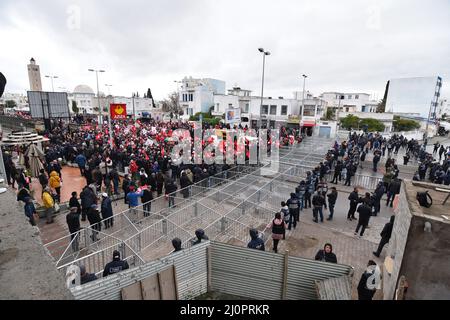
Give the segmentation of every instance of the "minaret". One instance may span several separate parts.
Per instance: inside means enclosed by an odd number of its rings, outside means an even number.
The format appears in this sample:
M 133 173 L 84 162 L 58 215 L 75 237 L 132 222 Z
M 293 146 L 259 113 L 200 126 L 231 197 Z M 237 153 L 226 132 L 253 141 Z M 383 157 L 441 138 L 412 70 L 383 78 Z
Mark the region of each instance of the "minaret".
M 42 91 L 42 87 L 40 71 L 39 65 L 36 64 L 34 58 L 30 58 L 30 64 L 28 64 L 28 72 L 30 87 L 30 91 Z

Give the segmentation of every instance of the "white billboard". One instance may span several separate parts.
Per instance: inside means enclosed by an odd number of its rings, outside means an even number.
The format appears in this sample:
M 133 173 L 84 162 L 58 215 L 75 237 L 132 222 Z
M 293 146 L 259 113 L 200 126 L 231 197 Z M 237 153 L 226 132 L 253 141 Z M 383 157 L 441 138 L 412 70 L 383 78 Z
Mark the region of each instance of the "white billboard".
M 423 118 L 428 118 L 431 106 L 432 110 L 431 120 L 434 118 L 433 113 L 438 100 L 442 81 L 440 77 L 437 76 L 433 77 L 420 77 L 410 78 L 390 79 L 389 84 L 388 93 L 386 103 L 386 112 L 403 113 L 409 113 L 407 114 L 418 113 Z

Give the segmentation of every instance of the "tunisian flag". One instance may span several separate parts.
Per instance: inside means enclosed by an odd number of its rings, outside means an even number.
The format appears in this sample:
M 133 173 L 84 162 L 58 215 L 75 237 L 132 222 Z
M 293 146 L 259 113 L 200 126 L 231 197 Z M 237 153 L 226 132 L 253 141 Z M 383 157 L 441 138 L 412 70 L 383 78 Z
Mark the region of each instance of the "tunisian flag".
M 110 104 L 110 111 L 111 119 L 114 120 L 127 119 L 126 104 Z

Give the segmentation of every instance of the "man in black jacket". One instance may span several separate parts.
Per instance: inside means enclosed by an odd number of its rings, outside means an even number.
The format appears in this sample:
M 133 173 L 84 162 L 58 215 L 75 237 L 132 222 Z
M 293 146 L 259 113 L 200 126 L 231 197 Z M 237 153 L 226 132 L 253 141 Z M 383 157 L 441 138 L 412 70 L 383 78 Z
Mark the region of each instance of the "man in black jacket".
M 390 201 L 390 207 L 393 207 L 393 203 L 395 196 L 396 195 L 400 193 L 401 184 L 399 179 L 395 177 L 389 186 L 388 190 L 386 206 L 388 206 Z
M 379 244 L 376 253 L 374 250 L 373 254 L 378 257 L 380 257 L 381 252 L 383 248 L 389 241 L 390 240 L 393 228 L 395 217 L 396 216 L 392 215 L 389 222 L 385 224 L 385 225 L 381 233 L 380 232 L 381 240 Z
M 113 261 L 109 262 L 104 268 L 103 277 L 105 277 L 109 275 L 117 273 L 124 270 L 129 269 L 129 265 L 128 265 L 127 261 L 121 260 L 120 257 L 120 252 L 116 250 L 113 253 Z
M 48 184 L 48 177 L 44 169 L 41 169 L 40 172 L 38 179 L 39 179 L 39 182 L 42 188 L 42 192 Z
M 96 197 L 93 191 L 89 186 L 85 186 L 80 194 L 82 213 L 82 217 L 81 221 L 86 221 L 86 217 L 88 212 L 92 205 L 96 203 Z
M 84 265 L 81 265 L 80 268 L 80 284 L 82 285 L 89 282 L 96 280 L 97 280 L 97 276 L 95 274 L 91 273 L 87 273 Z
M 76 207 L 77 209 L 77 214 L 81 215 L 81 206 L 78 200 L 77 196 L 77 192 L 73 191 L 71 195 L 73 195 L 72 196 L 69 201 L 69 208 Z
M 188 177 L 185 171 L 183 171 L 181 176 L 180 179 L 180 183 L 181 193 L 183 194 L 183 198 L 188 198 L 190 194 L 189 186 L 193 184 L 192 183 Z
M 380 211 L 380 205 L 381 199 L 385 192 L 385 190 L 383 182 L 379 182 L 374 192 L 374 210 L 373 215 L 376 216 Z
M 66 215 L 66 220 L 70 234 L 71 234 L 71 239 L 72 243 L 71 244 L 73 251 L 73 252 L 77 252 L 79 248 L 79 235 L 78 231 L 80 230 L 80 221 L 77 207 L 70 207 L 70 212 Z
M 331 193 L 330 193 L 326 196 L 328 197 L 329 211 L 329 217 L 326 219 L 329 221 L 333 219 L 334 209 L 337 200 L 338 194 L 338 193 L 335 187 L 332 187 L 331 189 Z
M 348 198 L 349 201 L 350 199 L 350 207 L 348 212 L 347 219 L 348 220 L 353 221 L 351 220 L 356 220 L 355 215 L 354 215 L 356 211 L 357 205 L 360 201 L 360 199 L 358 193 L 358 189 L 359 188 L 355 187 L 353 192 L 351 192 Z
M 255 229 L 251 229 L 249 232 L 251 237 L 251 241 L 248 243 L 247 247 L 250 248 L 265 251 L 265 246 L 264 242 L 258 235 L 258 231 Z
M 175 206 L 175 198 L 177 187 L 172 179 L 168 178 L 166 182 L 165 189 L 165 193 L 168 197 L 169 203 L 169 208 Z
M 336 255 L 332 252 L 332 246 L 330 243 L 326 243 L 323 250 L 319 250 L 316 255 L 314 260 L 328 262 L 333 263 L 337 263 L 337 259 Z
M 141 197 L 141 201 L 143 204 L 144 217 L 148 217 L 150 215 L 151 209 L 151 202 L 153 199 L 153 195 L 151 190 L 149 186 L 145 186 L 147 187 L 143 188 L 143 196 Z
M 316 223 L 318 223 L 318 214 L 320 214 L 320 219 L 322 223 L 323 221 L 323 206 L 325 202 L 325 200 L 320 191 L 317 191 L 312 200 L 313 208 L 313 217 L 314 217 L 313 221 Z
M 365 271 L 362 275 L 357 288 L 358 292 L 358 300 L 372 300 L 373 297 L 376 291 L 376 285 L 375 281 L 380 280 L 375 278 L 374 276 L 372 281 L 369 281 L 369 278 L 374 275 L 377 269 L 376 263 L 372 260 L 369 260 L 367 269 Z
M 295 229 L 299 220 L 299 210 L 300 206 L 299 205 L 299 201 L 295 193 L 291 193 L 290 195 L 290 199 L 287 200 L 286 205 L 288 206 L 289 210 L 289 219 L 288 230 L 291 230 L 293 224 L 294 229 Z
M 91 238 L 93 242 L 97 241 L 97 237 L 98 231 L 101 231 L 101 220 L 100 215 L 97 204 L 92 204 L 87 213 L 87 217 L 89 222 L 92 229 L 92 234 Z
M 341 181 L 341 174 L 343 167 L 341 161 L 337 161 L 337 163 L 334 170 L 334 175 L 332 180 L 331 183 L 337 184 L 339 178 L 339 181 Z
M 362 237 L 367 226 L 368 226 L 369 220 L 372 214 L 372 210 L 369 204 L 367 201 L 363 201 L 361 205 L 358 208 L 359 217 L 357 226 L 354 234 L 357 235 L 360 228 L 362 227 L 360 234 L 361 238 Z

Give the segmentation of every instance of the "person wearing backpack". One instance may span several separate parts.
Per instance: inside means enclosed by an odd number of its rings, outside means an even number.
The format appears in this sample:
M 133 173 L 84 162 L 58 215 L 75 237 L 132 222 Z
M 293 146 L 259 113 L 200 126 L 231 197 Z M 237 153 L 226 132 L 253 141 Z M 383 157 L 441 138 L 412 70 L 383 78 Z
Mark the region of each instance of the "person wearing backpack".
M 278 251 L 278 245 L 279 241 L 283 238 L 283 235 L 287 226 L 283 219 L 281 217 L 281 213 L 277 212 L 274 219 L 273 220 L 267 227 L 272 229 L 273 249 L 273 250 L 276 254 Z

